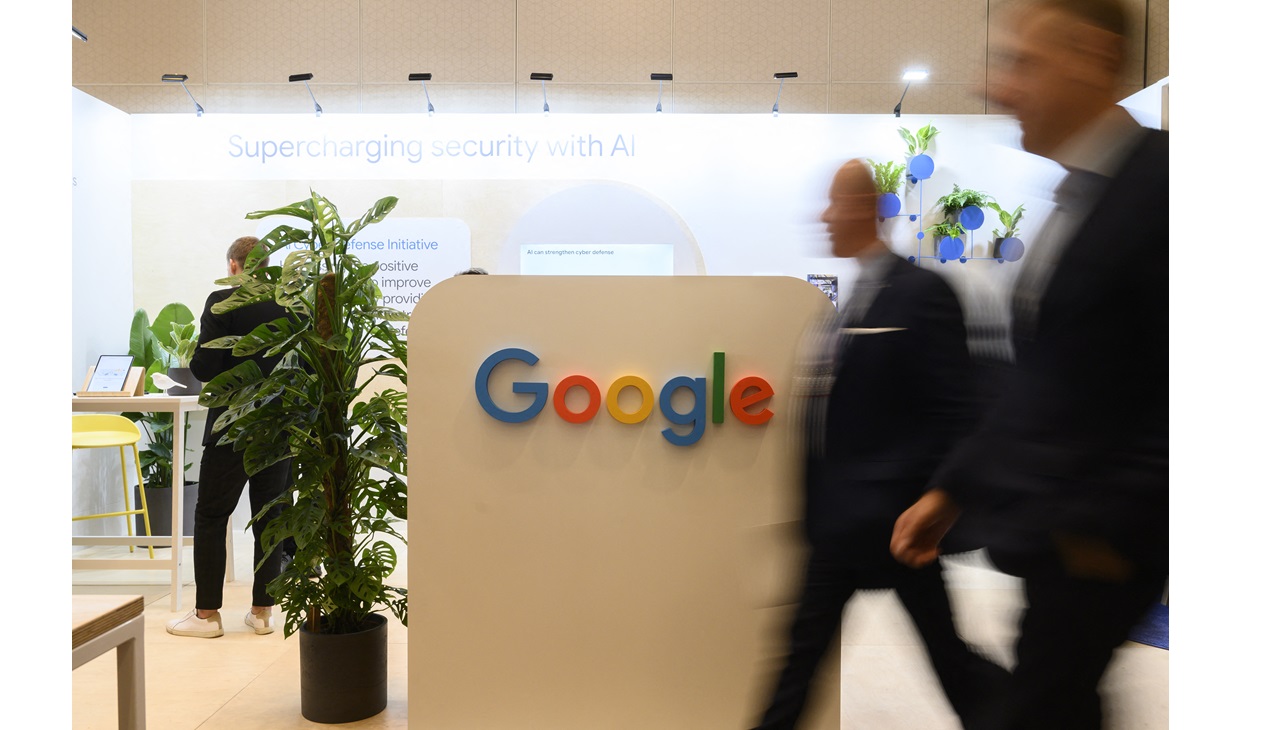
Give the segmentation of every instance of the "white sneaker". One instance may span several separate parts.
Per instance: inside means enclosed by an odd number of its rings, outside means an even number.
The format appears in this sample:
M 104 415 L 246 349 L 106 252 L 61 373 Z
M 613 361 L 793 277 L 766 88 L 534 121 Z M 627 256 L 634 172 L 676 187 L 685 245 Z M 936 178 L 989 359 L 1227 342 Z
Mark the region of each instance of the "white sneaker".
M 166 631 L 172 635 L 205 638 L 213 638 L 220 637 L 224 634 L 220 613 L 215 611 L 210 617 L 203 619 L 199 618 L 194 609 L 184 617 L 167 622 Z
M 244 620 L 245 624 L 253 629 L 256 634 L 260 635 L 271 634 L 274 630 L 274 626 L 271 608 L 267 607 L 261 613 L 255 614 L 252 610 L 246 614 Z

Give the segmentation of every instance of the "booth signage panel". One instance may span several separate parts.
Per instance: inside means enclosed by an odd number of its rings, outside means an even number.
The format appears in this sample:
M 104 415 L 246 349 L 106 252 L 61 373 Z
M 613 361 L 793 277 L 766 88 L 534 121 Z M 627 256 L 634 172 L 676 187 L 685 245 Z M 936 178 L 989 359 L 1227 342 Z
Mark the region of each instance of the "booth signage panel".
M 806 326 L 829 312 L 830 302 L 813 286 L 791 277 L 537 277 L 458 276 L 432 288 L 415 309 L 409 326 L 410 584 L 413 588 L 413 622 L 409 637 L 410 727 L 423 729 L 488 728 L 739 730 L 755 720 L 782 655 L 802 554 L 797 523 L 800 508 L 794 406 L 790 401 L 792 361 Z M 830 661 L 817 687 L 815 728 L 838 728 L 836 661 Z M 544 390 L 539 412 L 520 421 L 496 419 L 481 401 L 510 414 L 529 408 Z M 701 415 L 700 438 L 679 446 L 670 439 L 694 433 L 688 414 Z M 745 380 L 758 386 L 738 392 L 740 415 L 732 409 L 737 384 Z M 654 402 L 645 406 L 637 380 L 648 384 Z M 659 407 L 665 389 L 670 408 Z M 507 357 L 520 350 L 535 357 Z

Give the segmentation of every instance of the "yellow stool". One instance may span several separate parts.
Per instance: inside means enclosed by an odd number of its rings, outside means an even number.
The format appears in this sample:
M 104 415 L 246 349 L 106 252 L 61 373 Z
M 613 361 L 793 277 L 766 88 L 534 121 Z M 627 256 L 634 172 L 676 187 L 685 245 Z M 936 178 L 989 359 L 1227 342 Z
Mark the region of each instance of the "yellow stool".
M 112 512 L 71 517 L 73 521 L 122 516 L 126 518 L 128 536 L 134 536 L 132 515 L 142 514 L 147 537 L 151 534 L 137 444 L 142 436 L 133 422 L 123 416 L 106 414 L 72 415 L 72 449 L 118 447 L 120 451 L 125 510 Z M 129 509 L 130 502 L 124 449 L 125 445 L 132 448 L 139 485 L 141 509 Z M 154 547 L 148 544 L 149 557 L 154 559 Z M 129 551 L 134 552 L 134 545 L 129 545 Z

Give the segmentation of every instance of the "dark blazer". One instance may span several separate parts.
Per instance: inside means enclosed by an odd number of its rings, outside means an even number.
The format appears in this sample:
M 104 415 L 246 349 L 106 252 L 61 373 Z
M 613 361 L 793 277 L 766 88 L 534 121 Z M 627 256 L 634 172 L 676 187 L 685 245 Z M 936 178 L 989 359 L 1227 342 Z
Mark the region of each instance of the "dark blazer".
M 950 455 L 936 478 L 965 507 L 967 519 L 980 519 L 994 557 L 1004 557 L 1007 566 L 1050 550 L 1050 536 L 1063 533 L 1100 537 L 1150 570 L 1168 570 L 1168 351 L 1169 165 L 1167 133 L 1147 129 L 1134 151 L 1105 187 L 1073 238 L 1066 245 L 1041 297 L 1037 322 L 1030 324 L 1016 311 L 1013 326 L 1016 364 L 976 431 Z
M 809 538 L 814 543 L 836 543 L 865 552 L 867 562 L 885 566 L 893 562 L 887 548 L 894 520 L 923 493 L 933 471 L 976 417 L 970 386 L 971 368 L 961 307 L 950 286 L 938 275 L 894 256 L 874 301 L 858 322 L 844 322 L 835 347 L 834 379 L 820 419 L 809 428 L 821 429 L 820 453 L 811 453 L 806 462 L 806 525 Z M 872 334 L 849 334 L 847 327 L 902 329 Z
M 193 374 L 203 382 L 207 383 L 220 374 L 250 359 L 255 360 L 264 373 L 270 372 L 283 356 L 265 357 L 260 354 L 250 358 L 234 356 L 229 349 L 212 349 L 204 347 L 205 343 L 226 336 L 247 334 L 260 325 L 287 316 L 286 310 L 273 301 L 256 303 L 219 314 L 212 313 L 212 307 L 230 296 L 234 290 L 230 288 L 214 291 L 207 299 L 201 316 L 198 345 L 190 365 Z M 214 434 L 213 427 L 218 417 L 225 411 L 225 406 L 209 409 L 202 445 L 208 447 L 221 438 L 222 433 Z

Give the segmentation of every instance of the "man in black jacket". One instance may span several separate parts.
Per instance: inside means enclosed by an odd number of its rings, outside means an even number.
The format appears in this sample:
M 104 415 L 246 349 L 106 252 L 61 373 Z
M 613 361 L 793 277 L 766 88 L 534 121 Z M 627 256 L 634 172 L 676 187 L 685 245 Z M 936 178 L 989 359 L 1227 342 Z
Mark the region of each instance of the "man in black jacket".
M 1103 713 L 1097 687 L 1114 650 L 1161 595 L 1168 574 L 1168 358 L 1169 162 L 1167 133 L 1140 128 L 1116 103 L 1127 27 L 1120 0 L 1037 0 L 1012 15 L 1004 41 L 996 40 L 1001 71 L 993 73 L 989 96 L 1014 112 L 1022 129 L 1024 150 L 1056 161 L 1069 172 L 1056 194 L 1058 204 L 1025 259 L 1012 301 L 1015 367 L 978 428 L 949 455 L 928 493 L 899 519 L 892 542 L 893 554 L 908 565 L 926 565 L 936 557 L 938 542 L 962 509 L 970 528 L 983 536 L 996 567 L 1023 578 L 1026 597 L 1007 716 L 1000 727 L 1039 730 L 1101 728 Z
M 857 589 L 894 589 L 919 632 L 943 690 L 967 730 L 985 727 L 985 713 L 1009 677 L 1003 668 L 973 653 L 957 633 L 939 565 L 916 571 L 895 562 L 888 548 L 894 519 L 921 495 L 939 461 L 973 421 L 969 358 L 961 309 L 955 294 L 942 278 L 893 254 L 878 237 L 875 188 L 867 165 L 855 159 L 841 167 L 832 183 L 829 206 L 823 215 L 835 257 L 857 257 L 860 273 L 851 302 L 826 331 L 796 385 L 806 411 L 805 534 L 810 547 L 802 591 L 791 628 L 789 656 L 758 729 L 794 728 L 804 707 L 813 673 L 839 631 L 845 606 Z
M 250 506 L 254 515 L 284 492 L 289 483 L 292 460 L 281 461 L 250 477 L 246 475 L 242 454 L 229 445 L 218 445 L 222 432 L 214 433 L 213 426 L 226 407 L 217 407 L 208 411 L 203 443 L 198 496 L 196 501 L 193 556 L 196 587 L 196 608 L 185 617 L 168 622 L 167 631 L 173 635 L 212 638 L 224 635 L 220 612 L 226 560 L 226 536 L 228 522 L 248 481 Z M 205 383 L 250 358 L 256 361 L 264 373 L 272 370 L 280 358 L 257 355 L 252 358 L 235 357 L 229 349 L 205 348 L 206 343 L 229 335 L 246 335 L 258 326 L 286 316 L 286 311 L 273 301 L 254 303 L 217 315 L 211 309 L 235 292 L 234 288 L 218 290 L 209 295 L 200 319 L 199 344 L 190 365 L 193 374 Z M 282 572 L 283 547 L 278 544 L 264 564 L 261 534 L 273 514 L 253 523 L 255 566 L 251 608 L 243 620 L 256 634 L 269 634 L 275 629 L 271 609 L 274 603 L 265 586 Z M 237 238 L 227 252 L 229 276 L 243 273 L 246 258 L 260 240 L 254 237 Z

